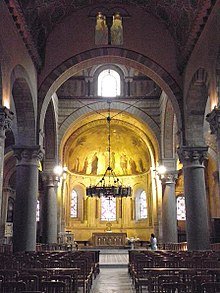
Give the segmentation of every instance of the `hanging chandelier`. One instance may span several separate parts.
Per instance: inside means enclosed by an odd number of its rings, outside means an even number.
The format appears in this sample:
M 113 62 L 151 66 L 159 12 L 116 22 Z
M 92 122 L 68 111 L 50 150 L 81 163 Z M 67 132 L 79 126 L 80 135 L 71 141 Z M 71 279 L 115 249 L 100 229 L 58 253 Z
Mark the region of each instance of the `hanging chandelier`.
M 109 100 L 109 108 L 108 115 L 106 119 L 108 124 L 108 166 L 100 181 L 95 185 L 90 185 L 90 186 L 86 188 L 86 195 L 90 197 L 105 197 L 111 199 L 113 196 L 113 198 L 118 197 L 124 197 L 131 196 L 132 191 L 131 187 L 127 186 L 124 186 L 115 173 L 112 167 L 111 166 L 111 121 L 112 119 L 110 115 L 110 104 L 111 102 Z

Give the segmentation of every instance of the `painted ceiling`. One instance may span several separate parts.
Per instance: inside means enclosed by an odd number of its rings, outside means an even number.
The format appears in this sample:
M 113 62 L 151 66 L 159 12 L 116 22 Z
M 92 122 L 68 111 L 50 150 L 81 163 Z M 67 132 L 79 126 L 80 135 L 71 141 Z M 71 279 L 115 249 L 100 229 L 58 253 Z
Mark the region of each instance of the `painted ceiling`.
M 84 175 L 103 175 L 109 165 L 109 140 L 108 142 L 109 132 L 107 123 L 102 123 L 100 124 L 93 124 L 93 127 L 87 127 L 83 130 L 77 131 L 70 136 L 65 153 L 65 164 L 71 172 Z M 116 121 L 112 120 L 110 135 L 110 166 L 118 176 L 143 174 L 148 171 L 151 165 L 149 152 L 145 142 L 137 133 L 123 125 L 118 124 Z
M 123 1 L 125 0 L 37 0 L 5 0 L 20 32 L 26 44 L 31 52 L 32 57 L 37 65 L 40 67 L 43 59 L 46 40 L 49 34 L 57 24 L 58 24 L 66 17 L 78 9 L 88 6 L 95 5 L 102 5 L 107 4 L 123 6 L 123 4 L 129 4 L 138 6 L 150 13 L 166 25 L 172 36 L 176 44 L 177 50 L 181 52 L 182 63 L 190 54 L 199 36 L 210 13 L 215 1 L 213 0 L 133 0 Z

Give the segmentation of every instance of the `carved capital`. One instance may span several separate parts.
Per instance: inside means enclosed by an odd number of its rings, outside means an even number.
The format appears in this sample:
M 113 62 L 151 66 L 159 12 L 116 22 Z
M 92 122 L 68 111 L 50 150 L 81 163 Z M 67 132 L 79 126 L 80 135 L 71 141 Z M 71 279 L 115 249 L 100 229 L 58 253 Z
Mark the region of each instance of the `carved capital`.
M 207 158 L 208 147 L 198 147 L 182 146 L 177 150 L 179 157 L 181 163 L 187 163 L 202 164 Z
M 206 119 L 208 123 L 209 121 L 211 133 L 214 134 L 220 135 L 220 109 L 219 107 L 215 107 L 208 115 L 207 113 Z
M 41 177 L 42 175 L 42 180 L 43 180 L 45 185 L 48 187 L 56 187 L 58 182 L 59 182 L 59 177 L 52 172 L 54 171 L 44 171 L 43 173 L 42 171 Z
M 6 131 L 10 129 L 11 127 L 11 123 L 14 116 L 13 112 L 11 112 L 8 108 L 0 106 L 0 132 L 1 134 Z
M 43 154 L 44 154 L 40 146 L 15 146 L 14 148 L 13 146 L 14 154 L 15 158 L 16 156 L 17 161 L 17 165 L 34 165 L 39 166 L 39 160 L 40 162 L 43 158 Z
M 171 171 L 173 172 L 166 173 L 162 175 L 160 175 L 160 179 L 163 185 L 170 184 L 175 184 L 176 181 L 178 177 L 178 175 L 177 171 Z

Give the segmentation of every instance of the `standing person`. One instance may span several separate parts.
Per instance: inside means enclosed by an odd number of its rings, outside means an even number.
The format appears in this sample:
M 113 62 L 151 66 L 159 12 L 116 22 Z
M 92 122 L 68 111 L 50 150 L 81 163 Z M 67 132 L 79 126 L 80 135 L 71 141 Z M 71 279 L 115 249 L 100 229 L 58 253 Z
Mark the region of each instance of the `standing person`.
M 152 250 L 157 250 L 157 239 L 153 233 L 152 232 L 150 239 L 150 246 Z

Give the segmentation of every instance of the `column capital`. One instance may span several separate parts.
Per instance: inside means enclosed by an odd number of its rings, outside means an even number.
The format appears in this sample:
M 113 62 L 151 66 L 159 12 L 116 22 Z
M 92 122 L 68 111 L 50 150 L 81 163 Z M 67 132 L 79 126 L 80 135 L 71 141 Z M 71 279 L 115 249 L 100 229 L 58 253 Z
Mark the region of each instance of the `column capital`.
M 179 157 L 181 163 L 193 163 L 202 164 L 204 160 L 208 159 L 207 158 L 208 147 L 207 146 L 201 147 L 186 146 L 182 146 L 177 150 Z
M 164 173 L 166 174 L 160 175 L 161 184 L 162 183 L 164 185 L 171 184 L 175 184 L 176 181 L 178 177 L 178 172 L 176 171 L 171 171 L 169 172 Z
M 34 165 L 38 166 L 39 164 L 39 160 L 40 162 L 43 158 L 44 153 L 40 146 L 36 145 L 37 146 L 22 146 L 18 145 L 20 146 L 15 146 L 13 147 L 14 153 L 15 158 L 16 156 L 17 162 L 16 166 L 21 165 Z
M 57 184 L 59 181 L 59 177 L 50 170 L 46 171 L 44 171 L 41 173 L 42 179 L 47 187 L 53 187 L 57 186 Z
M 0 133 L 2 136 L 4 132 L 11 128 L 11 124 L 12 120 L 14 117 L 13 111 L 12 113 L 7 107 L 0 106 Z
M 208 114 L 207 113 L 206 120 L 208 122 L 209 122 L 210 127 L 212 135 L 213 134 L 215 134 L 220 135 L 220 108 L 216 106 L 215 106 L 213 110 Z

